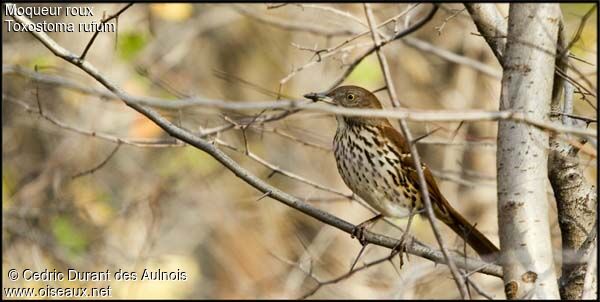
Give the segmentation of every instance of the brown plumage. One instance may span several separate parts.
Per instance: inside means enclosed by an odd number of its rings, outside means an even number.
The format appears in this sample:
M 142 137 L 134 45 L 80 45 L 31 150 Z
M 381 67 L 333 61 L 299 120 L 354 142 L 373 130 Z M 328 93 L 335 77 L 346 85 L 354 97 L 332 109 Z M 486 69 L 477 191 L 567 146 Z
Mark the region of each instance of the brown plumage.
M 394 217 L 406 217 L 410 210 L 421 211 L 425 207 L 422 201 L 419 182 L 407 141 L 400 132 L 394 129 L 386 118 L 377 118 L 337 115 L 338 126 L 333 143 L 335 156 L 339 172 L 347 186 L 355 193 L 385 216 Z M 466 241 L 482 258 L 492 262 L 498 251 L 497 247 L 455 210 L 444 197 L 428 167 L 422 163 L 422 167 L 435 216 L 447 225 Z M 349 108 L 367 108 L 378 109 L 383 108 L 378 99 L 369 91 L 357 86 L 341 86 L 325 94 L 310 93 L 304 96 L 311 99 L 320 100 L 331 99 L 337 105 Z

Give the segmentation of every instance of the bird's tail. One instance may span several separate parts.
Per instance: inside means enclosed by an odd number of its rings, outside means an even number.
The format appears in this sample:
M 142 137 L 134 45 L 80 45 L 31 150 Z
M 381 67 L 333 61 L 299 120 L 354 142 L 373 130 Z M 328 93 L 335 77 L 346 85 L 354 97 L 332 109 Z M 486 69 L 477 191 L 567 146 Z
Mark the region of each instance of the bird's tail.
M 462 238 L 480 255 L 482 259 L 488 262 L 495 262 L 499 253 L 499 249 L 483 234 L 472 225 L 459 213 L 450 206 L 447 206 L 445 213 L 436 213 L 439 219 L 445 223 Z

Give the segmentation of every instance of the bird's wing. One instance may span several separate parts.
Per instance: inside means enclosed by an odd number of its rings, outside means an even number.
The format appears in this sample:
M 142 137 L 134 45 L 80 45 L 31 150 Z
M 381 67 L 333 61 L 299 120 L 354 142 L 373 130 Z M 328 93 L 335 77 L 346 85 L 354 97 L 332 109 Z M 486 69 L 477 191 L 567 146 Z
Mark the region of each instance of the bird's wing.
M 418 190 L 420 190 L 420 184 L 414 162 L 413 157 L 411 156 L 409 143 L 407 141 L 400 132 L 399 132 L 388 122 L 382 126 L 383 135 L 391 141 L 399 150 L 401 154 L 400 163 L 402 167 L 406 167 L 408 172 L 407 175 L 411 183 L 413 183 Z M 427 165 L 421 162 L 422 168 L 427 185 L 428 190 L 432 204 L 437 205 L 434 209 L 438 218 L 446 222 L 450 219 L 452 208 L 439 189 L 436 181 Z
M 388 122 L 381 126 L 381 128 L 384 136 L 390 140 L 400 151 L 402 153 L 410 153 L 410 149 L 408 143 L 402 134 L 392 127 L 392 125 Z
M 445 222 L 449 219 L 450 214 L 449 211 L 452 211 L 452 207 L 444 197 L 439 188 L 436 181 L 427 165 L 421 162 L 421 166 L 427 186 L 431 201 L 434 206 L 434 210 L 437 217 Z M 421 188 L 420 183 L 413 158 L 409 152 L 402 155 L 400 164 L 408 171 L 407 175 L 409 179 L 420 192 Z
M 429 168 L 423 163 L 422 168 L 433 208 L 436 217 L 444 222 L 471 245 L 482 257 L 488 261 L 493 262 L 498 252 L 498 248 L 483 234 L 479 231 L 470 223 L 457 211 L 449 203 L 442 194 L 438 187 L 436 182 Z M 409 178 L 420 192 L 420 188 L 417 171 L 415 170 L 414 161 L 410 154 L 403 154 L 400 164 L 407 168 Z

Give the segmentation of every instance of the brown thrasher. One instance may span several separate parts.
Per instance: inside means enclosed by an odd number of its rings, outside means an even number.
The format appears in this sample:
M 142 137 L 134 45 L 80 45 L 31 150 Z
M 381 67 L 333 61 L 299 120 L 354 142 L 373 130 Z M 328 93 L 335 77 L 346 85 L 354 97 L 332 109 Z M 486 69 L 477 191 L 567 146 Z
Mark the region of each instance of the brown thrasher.
M 424 209 L 418 178 L 407 141 L 402 134 L 395 130 L 386 118 L 377 118 L 337 115 L 337 130 L 333 141 L 334 151 L 338 169 L 345 183 L 352 191 L 385 216 L 392 217 L 405 217 L 410 213 L 417 213 Z M 453 208 L 441 193 L 428 167 L 422 163 L 422 167 L 435 216 L 460 236 L 485 260 L 493 261 L 499 249 Z M 326 94 L 308 93 L 304 97 L 318 101 L 332 100 L 334 104 L 349 108 L 383 109 L 376 96 L 367 90 L 356 86 L 341 86 Z M 353 232 L 363 244 L 362 231 L 365 226 L 379 219 L 381 214 L 361 224 Z

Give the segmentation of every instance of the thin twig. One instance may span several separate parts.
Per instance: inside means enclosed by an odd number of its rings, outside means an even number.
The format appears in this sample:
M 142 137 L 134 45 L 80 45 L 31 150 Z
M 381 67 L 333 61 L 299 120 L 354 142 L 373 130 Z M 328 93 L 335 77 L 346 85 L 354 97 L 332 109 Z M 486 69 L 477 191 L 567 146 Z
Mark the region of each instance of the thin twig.
M 387 44 L 395 40 L 399 39 L 412 33 L 416 31 L 429 22 L 433 17 L 437 11 L 439 6 L 438 4 L 433 4 L 432 8 L 425 17 L 424 17 L 410 27 L 405 29 L 402 31 L 395 34 L 388 39 L 381 41 L 380 45 L 375 45 L 366 52 L 364 53 L 351 64 L 345 71 L 340 78 L 334 82 L 331 86 L 331 88 L 335 87 L 341 84 L 350 74 L 358 65 L 364 59 L 375 51 Z
M 570 50 L 571 48 L 580 38 L 586 23 L 592 14 L 596 9 L 598 4 L 594 4 L 584 15 L 580 20 L 580 23 L 575 34 L 571 40 L 565 48 L 560 51 L 559 57 L 563 56 L 566 52 Z
M 309 8 L 326 11 L 344 17 L 357 23 L 365 27 L 369 27 L 362 20 L 348 12 L 346 12 L 333 8 L 333 7 L 317 5 L 313 4 L 294 4 L 297 6 L 301 8 Z
M 100 132 L 81 129 L 63 122 L 44 112 L 41 112 L 33 108 L 24 102 L 3 94 L 2 96 L 4 100 L 18 105 L 23 108 L 27 112 L 33 114 L 37 114 L 49 122 L 63 129 L 83 135 L 93 137 L 119 144 L 125 144 L 138 147 L 157 148 L 182 147 L 186 145 L 177 141 L 173 142 L 162 140 L 151 140 L 135 139 L 123 138 L 106 134 Z
M 129 3 L 121 9 L 116 13 L 106 18 L 103 18 L 100 22 L 102 25 L 113 19 L 118 17 L 130 7 L 135 3 Z M 91 39 L 90 39 L 81 55 L 79 56 L 79 60 L 84 60 L 89 50 L 94 42 L 100 31 L 95 31 Z
M 467 9 L 465 8 L 461 9 L 456 9 L 450 16 L 446 17 L 441 25 L 435 27 L 435 28 L 438 33 L 440 36 L 444 28 L 449 21 L 454 18 L 465 10 Z
M 402 41 L 404 44 L 422 51 L 427 52 L 454 63 L 463 65 L 478 71 L 487 76 L 500 80 L 502 77 L 502 72 L 490 66 L 468 57 L 462 56 L 452 52 L 435 46 L 427 42 L 408 36 L 410 37 L 405 37 Z
M 289 100 L 254 102 L 233 102 L 221 100 L 215 100 L 196 97 L 176 100 L 152 97 L 130 96 L 128 102 L 165 109 L 181 109 L 196 106 L 212 107 L 221 109 L 236 110 L 256 110 L 268 109 L 285 111 L 257 119 L 258 122 L 275 121 L 296 113 L 302 110 L 310 110 L 348 116 L 381 117 L 396 119 L 402 119 L 415 122 L 464 122 L 510 120 L 526 123 L 548 131 L 560 133 L 568 133 L 595 138 L 598 133 L 592 129 L 583 129 L 576 127 L 565 126 L 561 124 L 534 119 L 521 112 L 505 111 L 483 111 L 479 110 L 461 111 L 454 111 L 440 110 L 432 111 L 400 109 L 353 109 L 314 103 L 313 101 L 299 100 Z M 42 81 L 46 83 L 52 83 L 70 88 L 83 93 L 87 93 L 107 98 L 118 98 L 113 93 L 100 90 L 87 88 L 83 85 L 57 77 L 50 76 L 42 74 L 34 75 L 19 68 L 11 66 L 3 66 L 3 73 L 15 73 L 33 78 L 37 81 Z
M 273 133 L 285 138 L 289 139 L 300 144 L 318 149 L 327 151 L 331 151 L 333 149 L 329 146 L 326 146 L 311 142 L 299 139 L 299 138 L 292 135 L 277 128 L 269 128 L 263 127 L 259 128 L 260 127 L 254 127 L 250 129 L 252 129 L 258 131 L 264 131 Z
M 565 117 L 566 117 L 583 121 L 589 124 L 590 123 L 596 123 L 599 121 L 596 119 L 584 116 L 574 114 L 570 114 L 561 112 L 551 112 L 551 114 L 561 115 Z
M 282 7 L 287 5 L 290 3 L 280 3 L 282 4 L 267 5 L 267 9 L 274 9 Z
M 262 23 L 278 27 L 286 30 L 295 31 L 302 31 L 309 32 L 313 34 L 326 36 L 330 37 L 335 36 L 342 36 L 351 35 L 354 33 L 352 31 L 347 29 L 333 30 L 329 28 L 318 26 L 305 22 L 294 22 L 289 19 L 276 18 L 264 16 L 244 7 L 240 5 L 236 5 L 232 7 L 241 14 L 251 18 Z
M 121 146 L 121 143 L 117 143 L 113 149 L 110 153 L 104 160 L 94 167 L 76 174 L 71 177 L 72 180 L 85 175 L 94 173 L 95 172 L 100 169 L 114 156 Z
M 353 269 L 339 276 L 325 281 L 321 281 L 316 278 L 311 278 L 317 282 L 317 285 L 312 289 L 297 299 L 306 299 L 310 297 L 316 293 L 320 289 L 324 286 L 337 283 L 342 280 L 346 279 L 358 272 L 374 266 L 388 261 L 392 259 L 396 254 L 391 254 L 387 256 L 373 261 L 365 264 L 355 269 Z
M 506 40 L 507 22 L 499 12 L 494 3 L 466 3 L 464 4 L 470 15 L 478 30 L 487 42 L 498 61 L 502 65 L 504 52 L 506 45 Z
M 489 300 L 493 300 L 495 298 L 492 296 L 484 290 L 475 282 L 469 278 L 466 278 L 467 282 L 481 295 L 485 297 L 485 298 Z
M 432 204 L 429 197 L 429 193 L 427 187 L 427 183 L 424 177 L 420 160 L 416 145 L 412 143 L 412 136 L 405 121 L 400 118 L 399 123 L 405 138 L 409 143 L 410 151 L 418 175 L 421 191 L 421 195 L 424 202 L 427 216 L 430 223 L 436 239 L 445 258 L 456 283 L 457 287 L 462 298 L 465 299 L 468 295 L 468 291 L 466 287 L 465 281 L 458 270 L 457 266 L 451 258 L 438 229 L 436 222 Z M 367 19 L 372 33 L 372 37 L 385 81 L 388 93 L 394 107 L 398 107 L 399 103 L 395 91 L 393 82 L 384 56 L 379 50 L 381 43 L 379 36 L 373 26 L 374 22 L 374 17 L 369 4 L 365 3 L 364 6 Z

